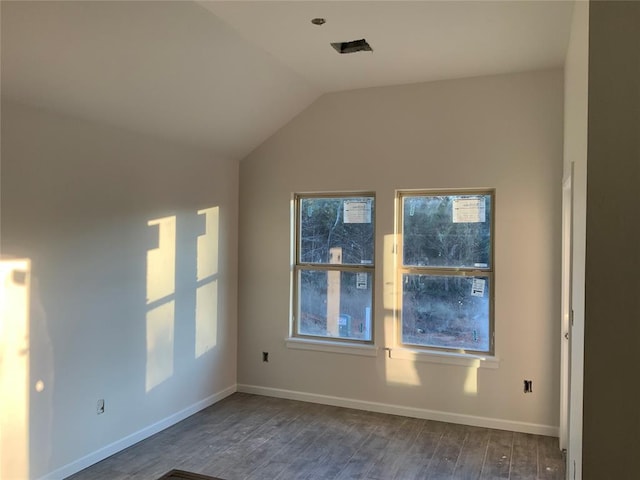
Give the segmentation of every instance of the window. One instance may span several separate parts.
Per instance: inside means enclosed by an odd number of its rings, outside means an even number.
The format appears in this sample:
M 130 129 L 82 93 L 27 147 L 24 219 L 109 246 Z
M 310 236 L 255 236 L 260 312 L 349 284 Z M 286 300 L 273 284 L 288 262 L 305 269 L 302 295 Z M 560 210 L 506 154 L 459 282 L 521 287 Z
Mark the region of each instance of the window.
M 493 215 L 494 191 L 461 191 L 453 192 L 431 191 L 398 192 L 399 243 L 398 248 L 398 281 L 400 286 L 398 312 L 400 342 L 405 345 L 453 351 L 494 353 L 493 318 Z
M 372 327 L 374 282 L 375 204 L 374 194 L 301 194 L 295 196 L 295 254 L 294 277 L 294 337 L 317 337 L 339 341 L 371 343 L 373 338 Z

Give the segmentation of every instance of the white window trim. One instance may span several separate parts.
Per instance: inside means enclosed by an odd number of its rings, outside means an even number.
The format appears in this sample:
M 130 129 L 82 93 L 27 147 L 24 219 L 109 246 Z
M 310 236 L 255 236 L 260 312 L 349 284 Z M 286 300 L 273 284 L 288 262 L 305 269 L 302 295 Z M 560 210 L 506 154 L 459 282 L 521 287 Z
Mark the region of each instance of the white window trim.
M 456 352 L 417 350 L 398 347 L 384 349 L 386 355 L 392 360 L 407 360 L 415 362 L 440 364 L 476 368 L 498 369 L 500 364 L 499 357 L 493 356 Z M 380 349 L 374 345 L 343 342 L 339 343 L 329 340 L 301 338 L 297 337 L 286 337 L 285 342 L 287 347 L 293 349 L 362 356 L 377 357 Z
M 289 346 L 292 348 L 358 355 L 377 356 L 377 348 L 374 344 L 375 306 L 375 265 L 376 219 L 373 215 L 373 237 L 374 253 L 372 264 L 325 264 L 303 263 L 299 262 L 299 241 L 298 216 L 299 202 L 304 198 L 371 197 L 375 203 L 376 195 L 375 191 L 353 191 L 349 192 L 323 192 L 295 193 L 292 198 L 291 205 L 291 273 L 290 300 L 290 336 L 286 339 L 288 347 L 290 342 L 295 346 Z M 299 332 L 299 326 L 297 319 L 299 312 L 298 297 L 299 293 L 298 272 L 305 269 L 315 269 L 330 270 L 368 272 L 372 278 L 371 318 L 370 320 L 371 336 L 370 340 L 363 340 L 351 339 L 346 341 L 334 339 L 333 337 L 316 337 Z M 373 349 L 374 353 L 362 353 Z
M 407 360 L 419 362 L 454 365 L 469 367 L 495 369 L 499 368 L 500 360 L 498 356 L 484 355 L 475 353 L 455 352 L 420 349 L 412 349 L 404 347 L 396 347 L 394 348 L 386 348 L 390 359 Z
M 462 276 L 487 276 L 490 280 L 491 287 L 490 312 L 490 352 L 475 351 L 469 352 L 460 352 L 448 347 L 440 347 L 444 350 L 435 349 L 428 345 L 413 345 L 401 343 L 402 333 L 401 303 L 397 303 L 394 315 L 396 332 L 398 336 L 396 340 L 396 357 L 420 362 L 439 363 L 444 363 L 467 366 L 485 366 L 493 362 L 496 366 L 486 368 L 498 368 L 499 360 L 495 353 L 495 270 L 495 189 L 490 188 L 474 189 L 463 189 L 450 190 L 432 190 L 428 189 L 406 190 L 396 190 L 396 220 L 395 233 L 397 241 L 395 254 L 396 258 L 395 270 L 396 282 L 400 289 L 395 302 L 401 302 L 402 290 L 402 283 L 401 279 L 403 272 L 419 272 L 426 275 L 436 275 L 440 273 L 449 275 L 463 271 L 468 272 Z M 492 199 L 491 210 L 491 254 L 490 267 L 477 270 L 473 268 L 444 268 L 424 269 L 420 267 L 404 266 L 402 260 L 403 239 L 402 197 L 410 194 L 419 195 L 471 195 L 475 194 L 490 195 Z M 390 353 L 392 349 L 384 348 Z
M 374 357 L 378 355 L 378 347 L 371 344 L 343 342 L 339 342 L 328 339 L 314 339 L 298 337 L 289 337 L 284 340 L 288 348 L 303 350 L 308 350 L 342 354 Z

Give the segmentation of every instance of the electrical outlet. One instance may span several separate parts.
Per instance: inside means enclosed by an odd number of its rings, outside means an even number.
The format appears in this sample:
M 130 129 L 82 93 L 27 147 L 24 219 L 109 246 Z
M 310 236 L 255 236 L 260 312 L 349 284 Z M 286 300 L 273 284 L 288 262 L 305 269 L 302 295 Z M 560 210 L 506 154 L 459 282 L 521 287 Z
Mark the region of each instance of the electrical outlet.
M 524 393 L 532 393 L 532 380 L 526 380 L 525 378 L 524 383 Z
M 104 399 L 99 399 L 97 402 L 97 414 L 99 415 L 104 413 L 105 409 L 105 403 Z
M 262 356 L 263 362 L 269 362 L 269 353 L 267 352 L 262 352 Z

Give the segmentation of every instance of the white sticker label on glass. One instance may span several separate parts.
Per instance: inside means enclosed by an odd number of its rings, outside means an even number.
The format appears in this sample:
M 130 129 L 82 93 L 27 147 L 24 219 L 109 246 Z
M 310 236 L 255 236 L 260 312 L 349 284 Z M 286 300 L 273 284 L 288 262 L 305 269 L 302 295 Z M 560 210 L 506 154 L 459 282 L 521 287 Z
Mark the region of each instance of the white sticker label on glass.
M 453 209 L 453 223 L 482 223 L 486 221 L 486 214 L 485 197 L 467 197 L 465 198 L 454 198 L 452 207 Z
M 365 273 L 357 273 L 356 282 L 356 288 L 359 289 L 367 289 L 367 274 Z
M 484 294 L 486 279 L 474 278 L 472 284 L 471 296 L 483 297 L 485 295 Z
M 344 223 L 371 223 L 371 213 L 372 215 L 371 201 L 367 200 L 344 200 Z

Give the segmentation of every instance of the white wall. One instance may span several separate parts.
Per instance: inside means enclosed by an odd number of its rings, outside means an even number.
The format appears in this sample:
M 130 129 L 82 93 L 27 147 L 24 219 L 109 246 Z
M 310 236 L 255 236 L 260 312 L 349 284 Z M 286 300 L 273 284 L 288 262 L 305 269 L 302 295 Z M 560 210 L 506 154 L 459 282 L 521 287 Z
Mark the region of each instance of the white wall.
M 236 380 L 238 162 L 213 158 L 208 153 L 129 132 L 2 100 L 2 254 L 25 257 L 32 260 L 31 331 L 31 442 L 30 477 L 62 478 L 234 391 Z M 102 398 L 106 403 L 105 414 L 96 415 L 96 401 Z M 44 380 L 45 390 L 38 394 L 32 387 L 38 379 Z M 206 226 L 201 210 L 208 210 L 209 231 Z M 159 228 L 148 223 L 165 217 Z
M 499 420 L 515 430 L 557 432 L 559 409 L 559 363 L 560 249 L 563 109 L 563 72 L 554 70 L 353 91 L 325 95 L 245 159 L 240 166 L 241 191 L 240 200 L 239 368 L 238 381 L 242 389 L 328 401 L 327 395 L 352 400 L 354 405 L 374 407 L 374 402 L 411 409 L 417 415 L 433 415 L 434 411 L 466 416 L 466 422 Z M 385 238 L 393 234 L 394 189 L 421 188 L 463 188 L 470 187 L 496 187 L 495 267 L 496 271 L 496 351 L 501 363 L 495 370 L 387 359 L 381 350 L 375 358 L 288 349 L 284 342 L 289 326 L 290 258 L 290 200 L 293 192 L 318 191 L 373 190 L 377 193 L 375 333 L 378 347 L 392 346 L 393 319 L 384 299 L 392 286 L 383 286 L 383 265 L 390 260 L 390 249 L 384 250 Z M 525 378 L 534 380 L 534 393 L 526 395 L 521 391 Z M 270 351 L 270 363 L 263 363 L 261 351 Z
M 581 478 L 582 456 L 582 407 L 584 370 L 585 266 L 587 163 L 588 72 L 589 24 L 589 2 L 575 2 L 570 36 L 565 65 L 564 154 L 564 178 L 571 176 L 571 164 L 573 163 L 572 193 L 573 197 L 572 226 L 572 283 L 571 302 L 574 313 L 574 324 L 570 331 L 571 353 L 570 363 L 571 367 L 567 472 L 570 478 Z

